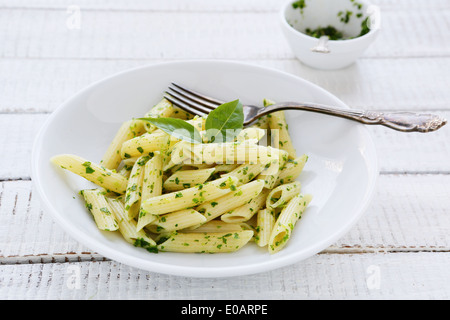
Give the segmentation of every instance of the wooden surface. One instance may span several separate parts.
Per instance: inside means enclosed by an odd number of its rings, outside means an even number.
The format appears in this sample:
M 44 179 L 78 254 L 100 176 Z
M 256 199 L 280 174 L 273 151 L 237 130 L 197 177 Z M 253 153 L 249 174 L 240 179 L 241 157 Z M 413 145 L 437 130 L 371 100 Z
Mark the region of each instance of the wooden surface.
M 450 125 L 433 134 L 404 134 L 380 127 L 370 128 L 377 146 L 381 171 L 375 196 L 366 213 L 352 230 L 332 246 L 311 258 L 282 269 L 250 276 L 221 279 L 207 279 L 170 276 L 143 271 L 111 261 L 83 246 L 69 236 L 43 211 L 33 193 L 29 167 L 31 146 L 36 133 L 52 111 L 66 99 L 90 83 L 131 67 L 173 60 L 207 58 L 236 60 L 276 68 L 300 76 L 325 88 L 353 107 L 363 109 L 429 111 L 450 118 L 450 0 L 376 0 L 382 11 L 382 31 L 376 42 L 353 66 L 343 70 L 328 72 L 310 69 L 296 60 L 278 26 L 278 11 L 284 0 L 177 0 L 159 1 L 79 0 L 75 3 L 81 10 L 80 29 L 67 29 L 68 8 L 74 1 L 48 0 L 0 0 L 0 175 L 0 299 L 384 299 L 450 299 Z M 75 274 L 79 280 L 75 285 L 71 282 Z

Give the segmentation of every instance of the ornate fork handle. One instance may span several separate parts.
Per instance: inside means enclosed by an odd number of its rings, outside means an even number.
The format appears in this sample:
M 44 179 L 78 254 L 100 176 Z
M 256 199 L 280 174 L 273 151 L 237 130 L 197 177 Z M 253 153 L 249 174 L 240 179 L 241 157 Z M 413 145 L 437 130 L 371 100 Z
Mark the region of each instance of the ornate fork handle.
M 419 132 L 423 133 L 436 131 L 447 123 L 447 120 L 436 115 L 430 114 L 425 114 L 409 112 L 389 112 L 367 111 L 347 110 L 330 108 L 330 107 L 322 105 L 308 104 L 302 104 L 286 102 L 272 105 L 262 109 L 258 112 L 258 116 L 268 114 L 277 111 L 290 109 L 311 111 L 341 117 L 348 119 L 357 121 L 364 124 L 373 125 L 382 125 L 398 131 L 407 132 Z

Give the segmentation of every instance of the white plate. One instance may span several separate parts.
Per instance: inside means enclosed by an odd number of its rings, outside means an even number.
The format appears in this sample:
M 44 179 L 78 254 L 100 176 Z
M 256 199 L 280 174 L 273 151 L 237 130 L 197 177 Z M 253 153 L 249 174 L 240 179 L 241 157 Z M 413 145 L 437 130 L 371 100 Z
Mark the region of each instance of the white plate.
M 220 61 L 189 61 L 165 63 L 137 68 L 113 76 L 96 83 L 78 93 L 58 108 L 49 118 L 36 138 L 32 155 L 32 180 L 46 212 L 51 213 L 58 223 L 75 239 L 104 256 L 131 266 L 160 273 L 197 277 L 224 277 L 258 273 L 289 265 L 316 254 L 336 241 L 351 228 L 365 210 L 372 195 L 378 174 L 376 150 L 368 130 L 362 125 L 343 119 L 308 112 L 290 111 L 286 113 L 289 129 L 298 154 L 308 153 L 309 160 L 300 178 L 303 193 L 311 193 L 314 197 L 303 218 L 296 226 L 291 239 L 283 250 L 273 255 L 251 243 L 235 253 L 211 254 L 151 253 L 126 243 L 118 233 L 99 231 L 77 191 L 91 185 L 83 179 L 69 172 L 54 167 L 49 160 L 52 156 L 63 153 L 75 154 L 95 162 L 99 161 L 121 123 L 128 119 L 141 116 L 160 100 L 164 91 L 171 82 L 177 82 L 223 100 L 230 101 L 238 98 L 244 103 L 261 105 L 263 97 L 278 101 L 303 101 L 334 105 L 338 107 L 348 108 L 343 102 L 324 90 L 300 78 L 279 71 L 241 63 Z

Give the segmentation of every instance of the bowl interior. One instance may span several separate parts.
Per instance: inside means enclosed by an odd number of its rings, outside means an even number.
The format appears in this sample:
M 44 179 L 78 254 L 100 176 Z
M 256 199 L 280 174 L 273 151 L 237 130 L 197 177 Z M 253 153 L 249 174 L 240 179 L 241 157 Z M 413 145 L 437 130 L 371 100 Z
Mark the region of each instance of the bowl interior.
M 286 6 L 284 10 L 285 20 L 295 29 L 304 34 L 307 28 L 314 30 L 320 27 L 332 26 L 343 33 L 344 38 L 351 38 L 356 37 L 361 33 L 363 21 L 368 17 L 367 13 L 368 3 L 364 1 L 338 0 L 306 0 L 302 1 L 293 1 Z M 300 7 L 294 8 L 291 3 L 301 3 Z
M 99 161 L 121 123 L 131 118 L 141 116 L 160 100 L 164 91 L 172 81 L 179 83 L 223 100 L 229 101 L 239 98 L 244 103 L 261 105 L 264 97 L 277 101 L 300 101 L 321 103 L 346 108 L 345 104 L 319 87 L 297 77 L 274 70 L 240 63 L 209 61 L 187 62 L 176 62 L 138 68 L 114 76 L 94 84 L 76 95 L 61 106 L 51 115 L 36 139 L 32 157 L 32 178 L 45 211 L 51 213 L 66 231 L 83 244 L 105 256 L 132 266 L 152 271 L 186 276 L 215 277 L 248 274 L 274 269 L 306 258 L 326 248 L 346 232 L 363 212 L 371 196 L 377 175 L 377 164 L 374 144 L 366 128 L 358 124 L 338 118 L 311 113 L 288 111 L 287 116 L 290 132 L 298 154 L 309 154 L 309 161 L 299 179 L 304 193 L 311 193 L 314 197 L 302 220 L 298 223 L 288 244 L 281 252 L 273 255 L 251 243 L 236 253 L 211 255 L 171 253 L 152 254 L 128 244 L 116 233 L 99 231 L 77 191 L 93 185 L 76 175 L 52 166 L 49 160 L 52 156 L 63 153 L 77 154 L 94 162 Z

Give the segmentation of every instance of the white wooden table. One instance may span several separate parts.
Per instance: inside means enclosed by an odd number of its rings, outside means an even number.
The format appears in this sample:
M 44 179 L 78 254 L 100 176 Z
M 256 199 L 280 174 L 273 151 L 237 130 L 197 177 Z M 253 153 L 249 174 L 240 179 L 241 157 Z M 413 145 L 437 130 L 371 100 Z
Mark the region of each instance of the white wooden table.
M 274 271 L 245 277 L 206 279 L 169 276 L 136 269 L 107 259 L 72 239 L 44 212 L 32 191 L 29 162 L 32 143 L 37 132 L 50 113 L 67 98 L 94 81 L 131 67 L 173 60 L 208 58 L 237 60 L 280 69 L 302 77 L 324 87 L 354 108 L 367 109 L 431 111 L 450 118 L 450 0 L 376 0 L 382 11 L 382 32 L 376 42 L 355 65 L 341 71 L 327 72 L 310 69 L 296 60 L 280 30 L 277 17 L 282 0 L 162 0 L 75 0 L 0 0 L 0 299 L 381 299 L 449 299 L 450 292 L 450 125 L 432 134 L 404 134 L 380 127 L 370 128 L 377 145 L 381 170 L 375 197 L 365 215 L 350 232 L 329 248 L 305 261 Z M 70 4 L 81 10 L 80 24 L 74 23 Z M 73 285 L 74 275 L 81 280 Z

